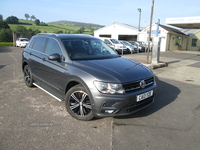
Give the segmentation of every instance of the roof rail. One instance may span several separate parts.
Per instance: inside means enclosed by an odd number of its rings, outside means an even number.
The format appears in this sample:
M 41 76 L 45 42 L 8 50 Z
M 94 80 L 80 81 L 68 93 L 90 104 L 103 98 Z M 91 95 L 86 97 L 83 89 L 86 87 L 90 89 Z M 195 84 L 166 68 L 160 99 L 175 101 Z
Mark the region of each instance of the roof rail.
M 53 33 L 37 33 L 40 35 L 52 35 L 57 36 L 57 34 Z

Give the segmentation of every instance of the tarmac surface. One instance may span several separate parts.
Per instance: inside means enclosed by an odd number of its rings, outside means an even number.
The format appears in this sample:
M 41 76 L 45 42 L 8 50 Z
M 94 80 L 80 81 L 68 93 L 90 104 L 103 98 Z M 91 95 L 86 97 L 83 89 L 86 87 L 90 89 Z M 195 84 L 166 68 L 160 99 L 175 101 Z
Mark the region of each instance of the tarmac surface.
M 155 98 L 155 102 L 150 106 L 132 115 L 121 117 L 96 119 L 87 122 L 74 119 L 66 112 L 64 103 L 58 101 L 37 88 L 29 88 L 25 85 L 21 68 L 21 57 L 23 49 L 14 47 L 0 47 L 0 138 L 0 150 L 14 150 L 12 149 L 29 150 L 35 149 L 42 150 L 67 150 L 65 149 L 74 150 L 123 150 L 121 149 L 132 150 L 196 150 L 200 150 L 200 93 L 200 52 L 183 51 L 161 52 L 160 61 L 165 66 L 153 67 L 158 64 L 146 64 L 147 53 L 131 54 L 125 54 L 122 56 L 150 66 L 156 77 L 157 87 L 157 92 Z
M 147 53 L 136 53 L 132 55 L 128 54 L 120 55 L 123 57 L 125 57 L 133 60 L 143 64 L 144 65 L 153 70 L 154 69 L 165 67 L 169 66 L 167 65 L 176 61 L 177 62 L 182 60 L 180 59 L 189 59 L 187 54 L 191 55 L 195 55 L 196 56 L 200 55 L 200 51 L 187 51 L 177 50 L 173 50 L 175 51 L 162 52 L 160 53 L 160 57 L 158 63 L 147 63 Z M 186 58 L 180 58 L 180 56 L 178 58 L 178 59 L 173 57 L 178 57 L 175 55 L 179 55 L 179 54 L 183 54 L 181 56 Z M 151 62 L 151 53 L 149 53 L 149 62 Z M 175 54 L 174 56 L 172 55 Z

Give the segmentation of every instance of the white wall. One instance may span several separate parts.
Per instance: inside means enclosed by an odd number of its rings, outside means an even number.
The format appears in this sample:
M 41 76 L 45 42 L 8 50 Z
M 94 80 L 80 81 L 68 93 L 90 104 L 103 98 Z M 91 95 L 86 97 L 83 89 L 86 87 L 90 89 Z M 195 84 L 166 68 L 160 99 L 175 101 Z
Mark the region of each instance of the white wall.
M 111 38 L 118 39 L 119 35 L 137 35 L 138 33 L 137 29 L 134 30 L 133 28 L 125 26 L 122 24 L 116 23 L 114 23 L 112 24 L 102 28 L 95 31 L 94 32 L 94 37 L 98 37 L 96 38 L 101 37 L 98 35 L 111 35 Z
M 160 27 L 159 28 L 160 33 L 158 35 L 159 38 L 161 38 L 160 49 L 160 51 L 164 51 L 162 52 L 166 51 L 167 37 L 167 33 L 169 32 L 164 29 Z M 145 29 L 139 33 L 138 37 L 138 41 L 141 41 L 148 42 L 149 34 L 147 33 L 150 29 L 149 27 Z M 155 24 L 153 24 L 152 27 L 151 31 L 152 29 L 151 37 L 153 41 L 154 37 L 156 37 L 156 35 L 157 25 Z

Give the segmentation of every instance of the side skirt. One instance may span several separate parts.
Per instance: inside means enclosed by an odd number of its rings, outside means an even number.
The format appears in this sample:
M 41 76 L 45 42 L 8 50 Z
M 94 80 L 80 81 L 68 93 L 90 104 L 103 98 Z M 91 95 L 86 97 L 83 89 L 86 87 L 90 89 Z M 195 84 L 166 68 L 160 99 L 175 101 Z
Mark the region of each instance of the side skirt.
M 48 94 L 57 100 L 61 102 L 65 101 L 57 97 L 43 88 L 35 83 L 32 84 L 34 85 L 40 89 Z

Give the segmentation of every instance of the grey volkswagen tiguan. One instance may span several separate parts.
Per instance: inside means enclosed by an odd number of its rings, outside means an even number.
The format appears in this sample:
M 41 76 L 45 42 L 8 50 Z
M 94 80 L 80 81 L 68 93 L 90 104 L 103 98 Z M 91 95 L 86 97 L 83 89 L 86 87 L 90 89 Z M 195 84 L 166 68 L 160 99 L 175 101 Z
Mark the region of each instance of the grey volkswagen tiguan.
M 60 101 L 64 101 L 68 112 L 74 118 L 81 120 L 90 120 L 94 117 L 122 116 L 131 114 L 153 103 L 156 90 L 156 84 L 154 76 L 151 70 L 139 63 L 120 56 L 103 42 L 99 39 L 88 35 L 72 34 L 56 34 L 46 33 L 44 34 L 38 34 L 32 37 L 29 43 L 23 52 L 22 64 L 22 68 L 26 85 L 29 87 L 35 86 L 43 90 L 55 98 Z

